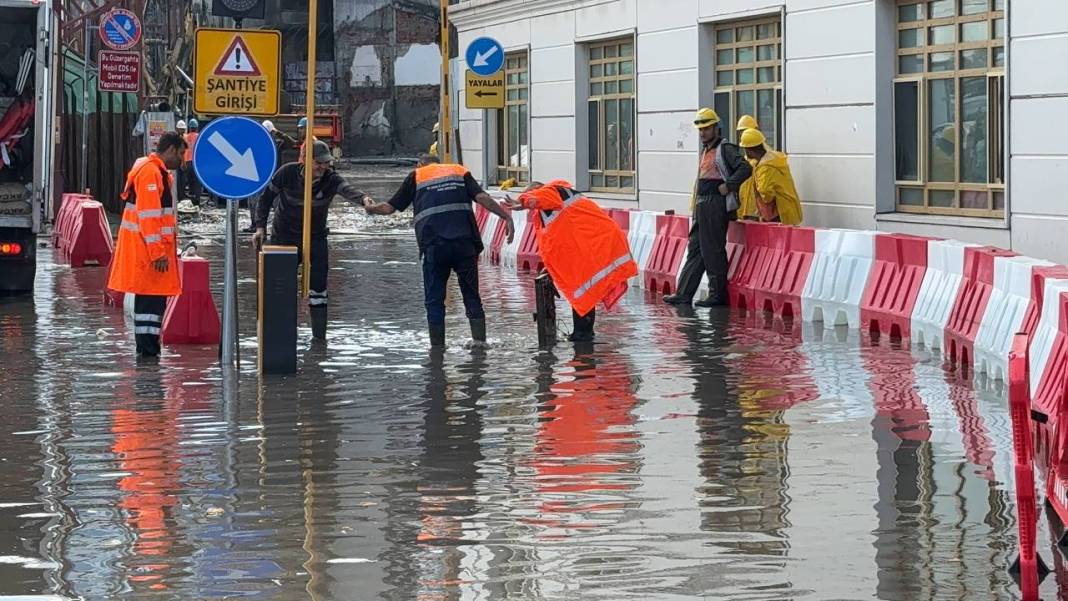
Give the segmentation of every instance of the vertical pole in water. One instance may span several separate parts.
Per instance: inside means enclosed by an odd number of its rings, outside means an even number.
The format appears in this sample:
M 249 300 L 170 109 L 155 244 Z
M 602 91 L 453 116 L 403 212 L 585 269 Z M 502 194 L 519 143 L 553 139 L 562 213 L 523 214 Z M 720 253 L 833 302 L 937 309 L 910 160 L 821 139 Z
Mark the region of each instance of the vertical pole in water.
M 550 276 L 546 273 L 539 276 L 535 279 L 535 288 L 536 310 L 534 317 L 537 327 L 539 348 L 548 349 L 555 345 L 557 340 L 556 336 L 557 332 L 555 299 L 557 292 Z
M 440 30 L 442 61 L 441 86 L 441 114 L 439 120 L 439 134 L 441 138 L 440 147 L 440 158 L 443 163 L 452 163 L 451 137 L 452 133 L 450 103 L 450 74 L 449 61 L 450 49 L 448 11 L 448 0 L 440 0 Z
M 82 86 L 83 104 L 81 128 L 81 150 L 79 179 L 80 188 L 83 192 L 88 189 L 87 172 L 87 160 L 88 153 L 87 148 L 89 108 L 89 86 L 88 82 L 91 40 L 90 39 L 90 28 L 88 19 L 83 19 L 84 39 Z
M 237 202 L 231 199 L 226 199 L 226 231 L 224 272 L 225 272 L 223 301 L 221 362 L 225 372 L 234 364 L 234 351 L 236 344 L 236 279 L 235 275 L 236 259 L 235 253 L 236 233 L 236 210 Z
M 490 142 L 489 139 L 488 123 L 489 117 L 489 110 L 484 109 L 482 121 L 482 147 L 481 151 L 482 161 L 483 178 L 482 185 L 484 188 L 488 187 L 490 182 L 489 173 L 490 164 L 488 151 Z
M 314 159 L 314 149 L 313 145 L 315 124 L 316 59 L 318 26 L 317 11 L 317 0 L 309 0 L 308 25 L 306 112 L 307 125 L 305 132 L 303 229 L 302 242 L 302 277 L 301 294 L 307 299 L 310 289 L 311 255 L 312 179 L 309 168 Z

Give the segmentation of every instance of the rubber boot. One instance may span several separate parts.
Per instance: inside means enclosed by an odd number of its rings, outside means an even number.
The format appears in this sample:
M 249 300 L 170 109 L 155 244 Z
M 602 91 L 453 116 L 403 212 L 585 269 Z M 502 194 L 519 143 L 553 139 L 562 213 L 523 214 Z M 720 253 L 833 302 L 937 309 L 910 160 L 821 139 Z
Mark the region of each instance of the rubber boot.
M 439 325 L 430 325 L 429 329 L 431 348 L 443 348 L 445 345 L 445 324 Z
M 469 319 L 473 346 L 486 346 L 486 322 L 484 318 L 479 319 Z
M 573 331 L 570 337 L 570 341 L 575 342 L 592 342 L 594 338 L 595 311 L 591 310 L 586 316 L 579 316 L 573 309 Z
M 322 306 L 309 307 L 309 314 L 312 331 L 313 339 L 322 340 L 326 340 L 327 320 L 327 307 Z
M 667 295 L 663 297 L 663 301 L 668 304 L 677 305 L 689 305 L 692 303 L 692 299 L 681 295 L 682 294 L 673 294 L 671 295 Z

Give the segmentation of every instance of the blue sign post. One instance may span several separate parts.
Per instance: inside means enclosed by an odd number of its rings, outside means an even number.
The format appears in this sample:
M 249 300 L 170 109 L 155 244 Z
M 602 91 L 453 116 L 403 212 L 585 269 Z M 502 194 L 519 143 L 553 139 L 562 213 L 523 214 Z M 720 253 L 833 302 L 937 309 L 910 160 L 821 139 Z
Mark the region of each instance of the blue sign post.
M 237 348 L 236 258 L 237 250 L 237 231 L 236 200 L 251 197 L 262 191 L 270 181 L 275 171 L 277 159 L 275 146 L 271 136 L 262 125 L 246 117 L 227 117 L 213 121 L 203 129 L 197 140 L 193 153 L 193 169 L 205 188 L 217 196 L 230 200 L 227 204 L 225 266 L 221 361 L 225 369 L 232 366 Z
M 110 48 L 116 50 L 127 50 L 133 48 L 139 43 L 141 36 L 141 23 L 133 12 L 123 9 L 113 9 L 102 16 L 99 29 L 101 40 Z
M 477 75 L 486 77 L 494 75 L 504 67 L 504 48 L 497 40 L 486 37 L 481 37 L 472 41 L 467 48 L 465 55 L 465 59 L 468 66 Z
M 205 188 L 217 196 L 232 200 L 247 198 L 256 195 L 266 187 L 276 168 L 277 155 L 274 143 L 270 135 L 262 125 L 246 117 L 228 117 L 214 120 L 202 130 L 194 149 L 192 166 Z

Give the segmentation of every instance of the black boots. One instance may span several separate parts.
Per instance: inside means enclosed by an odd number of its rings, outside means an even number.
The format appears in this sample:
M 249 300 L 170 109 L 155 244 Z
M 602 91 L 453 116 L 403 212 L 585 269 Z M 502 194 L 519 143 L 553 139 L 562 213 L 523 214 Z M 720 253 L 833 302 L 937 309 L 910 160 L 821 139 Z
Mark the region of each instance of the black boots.
M 309 316 L 314 340 L 326 340 L 327 318 L 327 306 L 313 306 L 309 308 Z
M 429 328 L 430 342 L 432 348 L 441 348 L 445 346 L 445 327 L 443 323 L 442 325 L 430 325 Z
M 711 295 L 694 303 L 695 306 L 703 308 L 708 308 L 729 305 L 729 299 L 726 294 L 720 295 Z
M 671 295 L 667 295 L 663 297 L 663 301 L 668 304 L 677 305 L 688 305 L 692 303 L 692 299 L 683 296 L 679 294 L 673 294 Z
M 484 318 L 479 319 L 469 319 L 473 344 L 484 346 L 486 345 L 486 322 Z
M 579 316 L 573 309 L 573 331 L 570 337 L 570 341 L 575 342 L 592 342 L 594 338 L 595 311 L 591 310 L 586 316 Z

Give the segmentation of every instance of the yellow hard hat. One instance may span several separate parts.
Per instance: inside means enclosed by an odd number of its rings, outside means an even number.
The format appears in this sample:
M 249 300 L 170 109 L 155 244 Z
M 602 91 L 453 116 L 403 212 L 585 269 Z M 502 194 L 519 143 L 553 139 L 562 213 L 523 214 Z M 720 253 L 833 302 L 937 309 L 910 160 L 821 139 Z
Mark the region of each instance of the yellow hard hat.
M 750 148 L 762 146 L 766 140 L 764 135 L 758 129 L 750 128 L 743 131 L 740 138 L 739 145 L 744 148 Z
M 951 144 L 956 144 L 956 135 L 957 131 L 955 125 L 951 124 L 943 128 L 940 135 L 943 140 Z
M 715 111 L 706 107 L 698 110 L 694 119 L 694 126 L 698 129 L 703 129 L 719 123 L 720 119 Z
M 757 120 L 753 116 L 749 115 L 742 115 L 739 120 L 736 127 L 736 131 L 742 131 L 748 129 L 760 129 Z
M 438 133 L 439 131 L 439 124 L 440 123 L 436 122 L 435 123 L 432 130 L 433 133 Z

